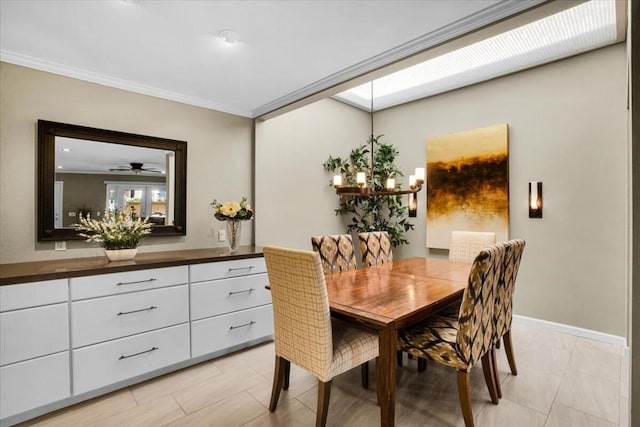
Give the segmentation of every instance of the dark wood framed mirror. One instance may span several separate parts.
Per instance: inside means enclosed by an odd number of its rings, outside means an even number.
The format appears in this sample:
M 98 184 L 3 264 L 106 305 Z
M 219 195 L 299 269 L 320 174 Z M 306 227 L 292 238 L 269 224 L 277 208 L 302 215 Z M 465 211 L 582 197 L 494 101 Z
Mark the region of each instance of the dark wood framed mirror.
M 133 210 L 138 216 L 147 217 L 153 223 L 151 236 L 167 236 L 186 235 L 186 166 L 187 142 L 61 123 L 38 120 L 38 178 L 37 241 L 76 240 L 85 239 L 78 235 L 73 226 L 79 215 L 90 213 L 92 217 L 98 219 L 107 211 L 126 208 Z

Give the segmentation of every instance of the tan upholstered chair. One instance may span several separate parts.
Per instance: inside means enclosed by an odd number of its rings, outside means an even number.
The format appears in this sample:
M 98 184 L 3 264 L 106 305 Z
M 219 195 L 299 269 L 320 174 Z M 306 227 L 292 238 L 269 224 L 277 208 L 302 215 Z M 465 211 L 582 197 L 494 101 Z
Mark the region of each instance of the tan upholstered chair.
M 485 247 L 495 244 L 496 240 L 496 234 L 492 232 L 455 231 L 452 231 L 449 253 L 449 259 L 457 261 L 473 262 L 480 250 Z
M 288 375 L 291 362 L 318 377 L 318 402 L 316 426 L 324 426 L 326 422 L 332 378 L 377 357 L 379 349 L 378 338 L 376 333 L 363 330 L 331 317 L 324 275 L 318 253 L 266 246 L 264 251 L 273 304 L 275 353 L 275 368 L 272 392 L 269 409 L 272 413 L 276 409 L 281 389 L 288 387 Z
M 424 321 L 404 330 L 399 331 L 398 348 L 415 356 L 428 358 L 444 365 L 455 368 L 458 372 L 457 379 L 460 402 L 466 426 L 473 426 L 473 418 L 470 394 L 470 371 L 477 361 L 481 359 L 486 383 L 493 403 L 498 404 L 498 397 L 495 383 L 493 342 L 494 338 L 494 330 L 493 315 L 495 303 L 495 293 L 501 269 L 504 247 L 500 245 L 494 245 L 481 250 L 474 261 L 460 307 L 458 315 L 447 312 L 429 317 Z
M 363 267 L 386 263 L 393 261 L 393 255 L 391 242 L 387 231 L 381 232 L 367 232 L 359 234 L 359 245 L 362 256 L 362 263 Z
M 504 248 L 504 253 L 502 261 L 502 273 L 499 278 L 496 295 L 494 311 L 494 324 L 495 330 L 494 341 L 497 348 L 501 339 L 504 341 L 504 346 L 511 372 L 513 375 L 517 375 L 517 371 L 511 337 L 512 313 L 513 296 L 515 288 L 515 284 L 522 256 L 526 242 L 521 239 L 516 239 L 500 243 Z M 498 396 L 502 398 L 502 393 L 498 375 L 497 366 L 494 366 Z
M 348 234 L 335 235 L 313 236 L 311 240 L 313 250 L 319 253 L 324 273 L 327 274 L 357 269 L 357 262 L 353 243 L 352 236 Z

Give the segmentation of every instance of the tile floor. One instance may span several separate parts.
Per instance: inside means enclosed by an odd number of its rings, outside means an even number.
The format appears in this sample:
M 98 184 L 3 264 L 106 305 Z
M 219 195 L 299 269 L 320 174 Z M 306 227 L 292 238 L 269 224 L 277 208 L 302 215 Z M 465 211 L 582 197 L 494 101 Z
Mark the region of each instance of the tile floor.
M 279 405 L 275 414 L 268 411 L 274 360 L 272 342 L 262 345 L 163 376 L 44 416 L 25 424 L 41 426 L 216 426 L 220 427 L 249 426 L 314 426 L 317 389 L 315 378 L 292 364 L 290 389 L 281 393 Z M 502 382 L 503 396 L 498 405 L 491 405 L 480 365 L 472 370 L 472 391 L 474 418 L 477 426 L 510 426 L 583 427 L 628 426 L 628 365 L 620 347 L 514 323 L 512 332 L 519 376 L 511 376 L 503 349 L 498 351 L 498 365 Z M 408 362 L 398 370 L 396 426 L 464 426 L 459 406 L 455 371 L 430 362 L 425 373 L 417 373 L 415 360 Z M 376 404 L 375 383 L 375 369 L 371 369 L 370 387 L 367 391 L 360 387 L 359 368 L 334 378 L 328 420 L 328 426 L 379 426 L 379 409 Z

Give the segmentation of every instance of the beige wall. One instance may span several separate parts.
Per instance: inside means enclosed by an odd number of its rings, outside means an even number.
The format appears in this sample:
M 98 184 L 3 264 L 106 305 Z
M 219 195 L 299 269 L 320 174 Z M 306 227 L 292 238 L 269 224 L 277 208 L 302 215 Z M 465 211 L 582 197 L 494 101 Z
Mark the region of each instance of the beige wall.
M 275 118 L 256 123 L 256 245 L 276 245 L 311 250 L 310 236 L 316 234 L 342 234 L 346 228 L 341 217 L 334 215 L 334 209 L 338 208 L 338 201 L 333 188 L 329 186 L 333 174 L 324 171 L 322 164 L 331 155 L 347 156 L 351 148 L 366 141 L 370 130 L 370 118 L 369 114 L 331 99 L 326 99 Z
M 385 133 L 385 141 L 395 144 L 400 150 L 399 165 L 406 173 L 425 161 L 426 137 L 508 122 L 510 137 L 510 237 L 526 239 L 527 245 L 521 267 L 515 299 L 514 313 L 626 337 L 626 269 L 628 265 L 628 182 L 626 102 L 626 66 L 625 47 L 621 44 L 537 68 L 376 113 L 374 118 L 375 133 Z M 343 154 L 366 138 L 369 132 L 365 115 L 358 123 L 347 118 L 348 112 L 315 104 L 261 124 L 257 136 L 258 152 L 256 170 L 260 200 L 268 194 L 274 198 L 263 201 L 274 205 L 268 209 L 271 216 L 258 223 L 257 240 L 262 244 L 272 243 L 308 248 L 309 233 L 325 234 L 344 231 L 331 210 L 337 206 L 336 194 L 327 187 L 321 164 L 329 154 Z M 425 195 L 423 190 L 419 196 L 419 209 L 415 230 L 408 234 L 410 245 L 395 251 L 398 257 L 426 256 Z M 527 208 L 527 181 L 543 181 L 544 219 L 529 219 Z M 343 139 L 333 138 L 328 132 L 345 134 Z M 352 114 L 361 117 L 363 113 L 353 110 Z M 334 122 L 336 115 L 344 120 Z
M 53 243 L 36 243 L 36 121 L 41 119 L 166 138 L 187 141 L 187 237 L 147 238 L 140 248 L 140 252 L 224 246 L 216 240 L 217 233 L 224 225 L 213 218 L 209 204 L 213 199 L 226 200 L 246 195 L 252 200 L 251 188 L 252 170 L 252 120 L 228 114 L 90 83 L 5 63 L 0 64 L 0 263 L 8 263 L 70 257 L 98 256 L 102 251 L 83 242 L 68 242 L 66 252 L 53 252 Z M 251 227 L 245 227 L 241 243 L 248 244 L 252 242 Z

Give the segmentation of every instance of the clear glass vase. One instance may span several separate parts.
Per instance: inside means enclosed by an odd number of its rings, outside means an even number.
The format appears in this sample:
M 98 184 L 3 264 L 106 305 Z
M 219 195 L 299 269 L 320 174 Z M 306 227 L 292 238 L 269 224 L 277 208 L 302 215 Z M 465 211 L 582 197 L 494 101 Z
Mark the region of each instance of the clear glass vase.
M 226 221 L 226 225 L 227 241 L 229 248 L 230 252 L 233 253 L 237 251 L 240 243 L 242 225 L 242 221 L 237 219 L 230 219 Z

